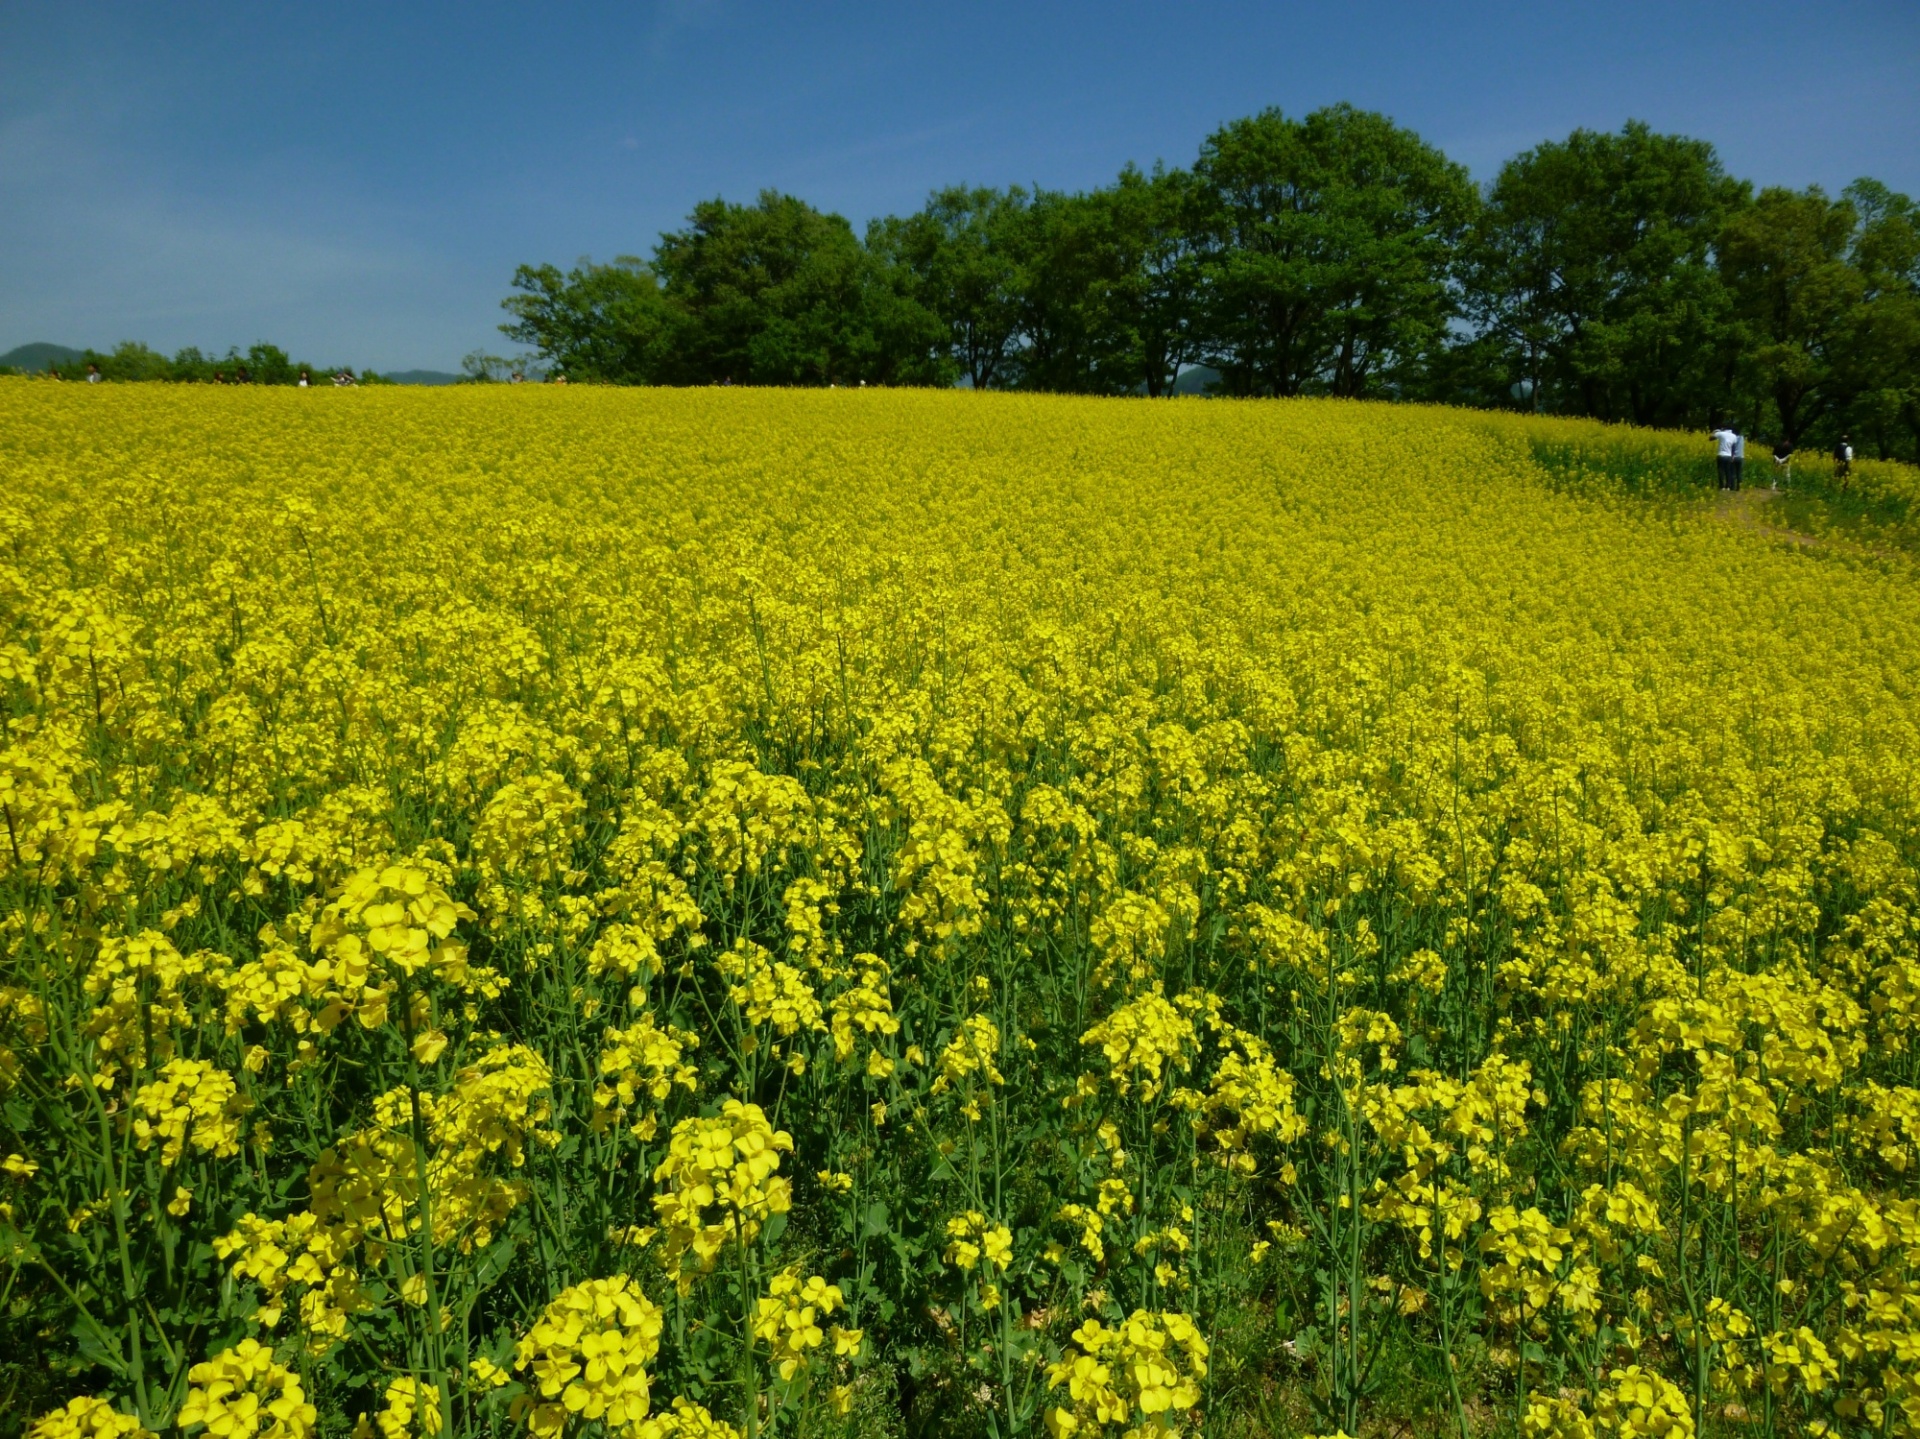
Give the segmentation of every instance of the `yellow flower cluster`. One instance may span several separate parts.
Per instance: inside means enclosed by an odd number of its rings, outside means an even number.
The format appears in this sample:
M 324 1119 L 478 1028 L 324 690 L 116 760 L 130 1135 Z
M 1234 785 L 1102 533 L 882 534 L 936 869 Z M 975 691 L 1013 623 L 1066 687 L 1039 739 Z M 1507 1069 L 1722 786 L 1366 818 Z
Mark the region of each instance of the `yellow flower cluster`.
M 865 1034 L 871 1044 L 874 1035 L 893 1035 L 899 1033 L 900 1023 L 894 1013 L 889 988 L 889 968 L 876 955 L 856 955 L 857 978 L 833 997 L 829 1004 L 831 1029 L 836 1059 L 843 1062 L 852 1056 L 855 1046 L 855 1031 Z M 876 1049 L 870 1054 L 869 1069 L 878 1078 L 885 1078 L 893 1065 Z
M 392 1242 L 418 1235 L 431 1214 L 435 1241 L 469 1252 L 490 1242 L 497 1227 L 527 1197 L 524 1183 L 501 1175 L 524 1165 L 528 1139 L 549 1146 L 559 1137 L 548 1127 L 550 1075 L 541 1058 L 523 1046 L 498 1045 L 461 1070 L 445 1096 L 397 1088 L 376 1098 L 373 1124 L 324 1151 L 309 1171 L 310 1207 L 279 1221 L 248 1214 L 213 1246 L 235 1277 L 252 1279 L 262 1296 L 253 1319 L 269 1328 L 279 1325 L 289 1291 L 297 1288 L 299 1323 L 317 1347 L 345 1339 L 352 1316 L 373 1307 L 356 1255 L 377 1267 Z
M 1156 1092 L 1166 1072 L 1185 1072 L 1191 1065 L 1198 1038 L 1192 1020 L 1156 989 L 1120 1006 L 1081 1036 L 1082 1045 L 1099 1045 L 1108 1061 L 1110 1076 L 1122 1096 L 1134 1088 L 1143 1098 Z
M 398 1088 L 376 1098 L 373 1124 L 323 1153 L 310 1174 L 313 1214 L 324 1224 L 346 1227 L 357 1235 L 406 1236 L 416 1232 L 425 1217 L 424 1197 L 430 1200 L 439 1239 L 458 1237 L 464 1249 L 486 1244 L 500 1221 L 526 1197 L 523 1183 L 500 1176 L 496 1170 L 523 1166 L 527 1139 L 552 1144 L 558 1136 L 548 1129 L 550 1074 L 543 1060 L 527 1047 L 500 1045 L 488 1051 L 459 1073 L 450 1092 L 439 1096 Z M 427 1144 L 424 1160 L 415 1135 L 423 1128 Z
M 1480 1275 L 1480 1285 L 1495 1314 L 1509 1323 L 1523 1323 L 1527 1315 L 1540 1315 L 1556 1298 L 1562 1307 L 1574 1313 L 1593 1307 L 1599 1277 L 1591 1265 L 1581 1265 L 1563 1281 L 1560 1269 L 1573 1235 L 1533 1207 L 1518 1211 L 1511 1205 L 1501 1205 L 1490 1213 L 1479 1246 L 1488 1260 Z
M 203 1427 L 217 1439 L 306 1439 L 315 1429 L 317 1412 L 306 1400 L 299 1374 L 275 1361 L 272 1350 L 249 1338 L 188 1371 L 189 1390 L 175 1421 L 183 1432 Z
M 1209 1345 L 1193 1322 L 1181 1313 L 1135 1310 L 1124 1322 L 1111 1327 L 1092 1319 L 1073 1332 L 1072 1345 L 1049 1370 L 1048 1380 L 1053 1396 L 1045 1415 L 1048 1432 L 1056 1439 L 1084 1431 L 1097 1434 L 1110 1427 L 1125 1426 L 1125 1434 L 1136 1437 L 1179 1433 L 1187 1428 L 1188 1413 L 1200 1403 L 1200 1380 L 1206 1377 Z
M 1253 1142 L 1260 1140 L 1285 1147 L 1306 1134 L 1308 1125 L 1295 1108 L 1295 1085 L 1292 1075 L 1280 1066 L 1270 1047 L 1255 1034 L 1224 1025 L 1219 1036 L 1224 1051 L 1206 1092 L 1198 1097 L 1199 1128 L 1211 1136 L 1220 1162 L 1246 1176 L 1259 1168 Z M 1283 1182 L 1292 1182 L 1292 1165 L 1283 1163 L 1278 1173 Z
M 1106 1253 L 1104 1240 L 1109 1222 L 1133 1213 L 1135 1206 L 1133 1194 L 1126 1182 L 1110 1176 L 1099 1183 L 1096 1202 L 1093 1206 L 1071 1203 L 1062 1206 L 1055 1217 L 1079 1229 L 1079 1240 L 1082 1247 L 1096 1264 L 1104 1263 Z M 1057 1261 L 1062 1254 L 1056 1249 L 1051 1256 Z
M 636 1433 L 649 1413 L 650 1391 L 646 1367 L 658 1352 L 662 1330 L 662 1313 L 628 1275 L 577 1284 L 555 1296 L 516 1347 L 512 1369 L 528 1378 L 529 1392 L 514 1401 L 514 1417 L 541 1439 L 562 1435 L 571 1420 L 600 1421 L 613 1433 Z
M 780 1153 L 793 1151 L 792 1137 L 785 1131 L 774 1130 L 759 1105 L 728 1099 L 717 1117 L 684 1119 L 673 1127 L 667 1155 L 654 1172 L 654 1182 L 662 1187 L 652 1201 L 664 1235 L 660 1257 L 684 1292 L 693 1278 L 684 1261 L 690 1256 L 697 1270 L 709 1269 L 728 1244 L 750 1242 L 770 1215 L 786 1213 L 791 1205 L 791 1182 L 779 1173 Z
M 649 1416 L 633 1431 L 634 1439 L 742 1439 L 742 1430 L 715 1418 L 707 1409 L 682 1397 L 675 1396 L 670 1410 Z
M 643 1094 L 656 1105 L 666 1101 L 676 1085 L 690 1093 L 698 1089 L 698 1072 L 684 1057 L 698 1046 L 698 1036 L 670 1025 L 660 1026 L 649 1011 L 628 1028 L 608 1028 L 603 1038 L 598 1064 L 600 1082 L 594 1092 L 594 1123 L 596 1128 L 624 1123 Z M 657 1111 L 650 1109 L 631 1126 L 640 1139 L 652 1139 L 658 1122 Z
M 732 982 L 729 996 L 753 1025 L 769 1024 L 777 1036 L 788 1037 L 800 1030 L 823 1031 L 827 1028 L 820 1003 L 803 970 L 775 959 L 762 947 L 743 940 L 718 958 L 719 971 Z
M 970 1090 L 976 1080 L 987 1085 L 1003 1085 L 1005 1081 L 997 1065 L 1001 1042 L 1000 1029 L 985 1016 L 976 1015 L 964 1020 L 938 1058 L 938 1073 L 930 1090 L 937 1094 L 956 1086 Z
M 356 870 L 344 881 L 335 898 L 316 914 L 300 913 L 290 920 L 291 935 L 268 933 L 260 956 L 219 975 L 230 1030 L 250 1023 L 286 1022 L 295 1032 L 328 1034 L 351 1016 L 364 1029 L 376 1030 L 389 1022 L 391 1001 L 403 986 L 416 989 L 425 980 L 444 982 L 465 996 L 497 997 L 506 983 L 491 968 L 469 963 L 467 946 L 453 935 L 455 926 L 474 912 L 450 898 L 434 865 L 419 862 Z M 303 936 L 312 957 L 303 959 L 288 939 Z
M 1529 1439 L 1660 1439 L 1690 1439 L 1696 1432 L 1691 1406 L 1680 1388 L 1662 1376 L 1637 1364 L 1609 1372 L 1609 1383 L 1596 1397 L 1590 1415 L 1575 1400 L 1562 1396 L 1536 1398 L 1531 1402 L 1521 1427 Z
M 443 1427 L 442 1397 L 436 1389 L 411 1376 L 402 1376 L 388 1384 L 384 1392 L 384 1406 L 371 1422 L 364 1413 L 355 1424 L 354 1439 L 371 1439 L 376 1433 L 382 1439 L 425 1439 L 440 1432 Z
M 159 1140 L 163 1165 L 174 1166 L 189 1145 L 196 1152 L 227 1158 L 239 1153 L 241 1118 L 251 1106 L 238 1093 L 232 1076 L 206 1061 L 176 1059 L 166 1062 L 155 1080 L 139 1088 L 133 1095 L 133 1126 L 139 1148 L 146 1149 Z
M 1459 1270 L 1465 1257 L 1458 1246 L 1468 1228 L 1484 1217 L 1484 1199 L 1502 1191 L 1507 1179 L 1506 1149 L 1526 1134 L 1525 1110 L 1532 1099 L 1530 1068 L 1495 1052 L 1464 1082 L 1426 1070 L 1413 1071 L 1409 1083 L 1398 1085 L 1383 1082 L 1367 1086 L 1358 1094 L 1358 1107 L 1379 1143 L 1398 1154 L 1405 1168 L 1396 1178 L 1375 1180 L 1369 1215 L 1416 1233 L 1423 1260 L 1443 1249 L 1448 1269 Z M 1447 1169 L 1462 1161 L 1475 1182 L 1471 1187 Z M 1484 1235 L 1481 1248 L 1490 1255 L 1507 1241 Z
M 769 1346 L 771 1361 L 783 1380 L 791 1381 L 800 1368 L 808 1362 L 809 1354 L 823 1345 L 827 1336 L 818 1323 L 844 1306 L 843 1290 L 815 1275 L 802 1280 L 797 1270 L 788 1269 L 772 1277 L 767 1295 L 756 1300 L 752 1328 L 755 1337 Z M 849 1356 L 859 1349 L 862 1331 L 832 1327 L 836 1356 Z
M 473 913 L 449 898 L 430 871 L 419 865 L 393 865 L 381 870 L 361 870 L 349 878 L 338 897 L 323 909 L 307 938 L 314 955 L 313 980 L 322 991 L 336 994 L 335 1004 L 352 1007 L 359 1022 L 371 1028 L 384 1021 L 393 986 L 425 973 L 470 990 L 485 982 L 468 967 L 466 944 L 452 937 L 457 922 Z
M 28 1439 L 158 1439 L 136 1417 L 119 1412 L 107 1399 L 92 1397 L 76 1397 L 65 1406 L 42 1415 L 27 1428 Z
M 973 1269 L 983 1258 L 995 1269 L 1005 1271 L 1012 1263 L 1012 1232 L 1006 1225 L 990 1223 L 983 1213 L 971 1210 L 947 1220 L 946 1231 L 949 1241 L 944 1257 L 946 1262 L 964 1271 Z

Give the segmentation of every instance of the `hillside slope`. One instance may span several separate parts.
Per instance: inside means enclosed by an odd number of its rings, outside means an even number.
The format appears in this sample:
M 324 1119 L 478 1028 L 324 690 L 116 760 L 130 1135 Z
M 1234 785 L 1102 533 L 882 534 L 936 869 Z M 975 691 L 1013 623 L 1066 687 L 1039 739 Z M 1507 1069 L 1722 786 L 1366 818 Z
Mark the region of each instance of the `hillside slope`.
M 0 1332 L 18 1415 L 98 1394 L 159 1428 L 217 1354 L 342 1425 L 443 1394 L 446 1434 L 490 1433 L 555 1373 L 552 1419 L 650 1384 L 652 1409 L 787 1433 L 1096 1433 L 1150 1423 L 1217 1434 L 1528 1432 L 1803 1432 L 1865 1412 L 1907 1434 L 1905 1357 L 1920 1346 L 1920 1021 L 1920 585 L 1903 549 L 1787 540 L 1687 488 L 1694 440 L 1459 412 L 1327 402 L 1150 402 L 899 391 L 610 390 L 537 386 L 305 392 L 41 385 L 0 381 L 6 750 L 8 945 L 0 962 L 10 1213 L 46 1265 L 21 1269 Z
M 36 342 L 18 346 L 0 356 L 0 369 L 16 369 L 30 371 L 43 371 L 51 363 L 63 364 L 81 360 L 83 351 L 45 342 Z

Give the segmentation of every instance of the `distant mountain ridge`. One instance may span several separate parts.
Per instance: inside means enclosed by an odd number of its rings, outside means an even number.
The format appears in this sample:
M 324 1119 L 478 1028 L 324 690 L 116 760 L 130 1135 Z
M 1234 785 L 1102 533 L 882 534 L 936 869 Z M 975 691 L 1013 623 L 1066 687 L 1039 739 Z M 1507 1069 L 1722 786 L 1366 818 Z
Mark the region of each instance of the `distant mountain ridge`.
M 1205 365 L 1189 364 L 1181 370 L 1172 389 L 1175 395 L 1205 395 L 1209 393 L 1209 386 L 1218 384 L 1222 377 L 1219 371 Z
M 16 347 L 0 356 L 0 368 L 35 370 L 45 369 L 50 363 L 61 364 L 76 362 L 83 358 L 85 351 L 45 342 L 33 342 Z

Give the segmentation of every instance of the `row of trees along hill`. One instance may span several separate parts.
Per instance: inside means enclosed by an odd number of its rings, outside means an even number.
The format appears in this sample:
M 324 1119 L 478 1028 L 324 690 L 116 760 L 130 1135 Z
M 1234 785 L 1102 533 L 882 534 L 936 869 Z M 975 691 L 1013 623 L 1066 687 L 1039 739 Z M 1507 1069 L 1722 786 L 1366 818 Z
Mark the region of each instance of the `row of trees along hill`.
M 1910 458 L 1920 452 L 1920 208 L 1876 181 L 1860 180 L 1840 194 L 1753 187 L 1726 174 L 1710 144 L 1629 124 L 1618 133 L 1580 132 L 1513 157 L 1484 188 L 1439 150 L 1383 116 L 1340 104 L 1295 120 L 1273 110 L 1221 127 L 1187 169 L 1124 170 L 1110 187 L 1072 194 L 1025 187 L 939 189 L 917 213 L 873 220 L 862 238 L 844 218 L 770 191 L 753 204 L 705 201 L 646 258 L 519 267 L 504 331 L 574 379 L 637 384 L 924 384 L 1161 396 L 1199 384 L 1223 394 L 1405 398 L 1586 415 L 1653 425 L 1703 425 L 1720 415 L 1797 444 L 1824 443 L 1846 429 L 1864 450 Z
M 291 359 L 286 351 L 272 344 L 259 343 L 243 351 L 233 347 L 223 356 L 204 353 L 196 347 L 186 347 L 169 356 L 137 341 L 126 341 L 109 351 L 86 350 L 30 373 L 52 373 L 67 381 L 85 379 L 89 365 L 97 365 L 104 379 L 111 381 L 163 381 L 193 383 L 235 382 L 244 374 L 246 384 L 295 385 L 302 371 L 308 372 L 313 383 L 325 383 L 341 371 L 354 375 L 359 383 L 384 383 L 383 377 L 371 371 L 357 371 L 352 367 L 322 367 Z

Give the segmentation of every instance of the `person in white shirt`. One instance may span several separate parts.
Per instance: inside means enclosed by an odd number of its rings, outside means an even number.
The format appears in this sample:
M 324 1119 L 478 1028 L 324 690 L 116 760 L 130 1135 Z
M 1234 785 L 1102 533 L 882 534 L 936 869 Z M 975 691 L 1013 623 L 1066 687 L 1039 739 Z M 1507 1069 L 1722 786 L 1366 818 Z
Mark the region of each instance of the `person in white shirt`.
M 88 383 L 101 383 L 103 378 L 98 364 L 90 362 L 87 369 L 86 379 Z
M 1849 436 L 1843 433 L 1833 452 L 1835 481 L 1843 485 L 1849 479 L 1854 455 Z
M 1732 471 L 1732 482 L 1730 488 L 1735 491 L 1740 491 L 1743 481 L 1744 457 L 1744 436 L 1735 431 L 1733 442 Z
M 1719 489 L 1726 490 L 1733 488 L 1733 459 L 1738 436 L 1730 427 L 1722 425 L 1711 431 L 1711 438 L 1715 441 Z

